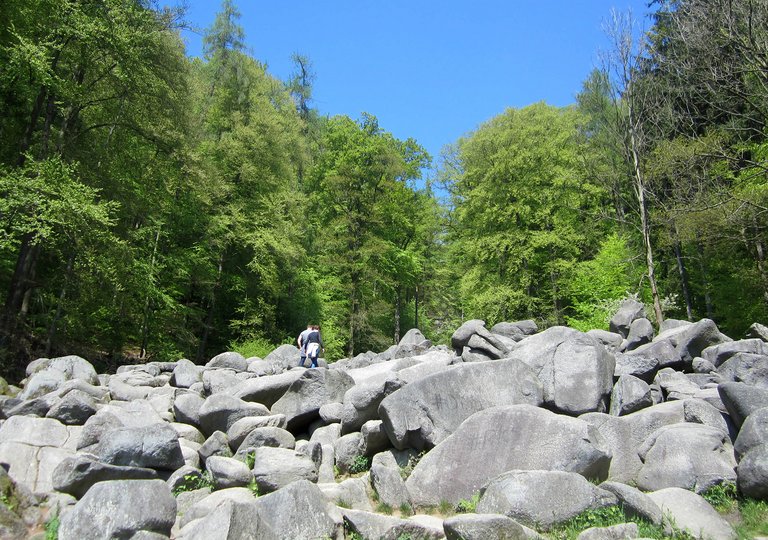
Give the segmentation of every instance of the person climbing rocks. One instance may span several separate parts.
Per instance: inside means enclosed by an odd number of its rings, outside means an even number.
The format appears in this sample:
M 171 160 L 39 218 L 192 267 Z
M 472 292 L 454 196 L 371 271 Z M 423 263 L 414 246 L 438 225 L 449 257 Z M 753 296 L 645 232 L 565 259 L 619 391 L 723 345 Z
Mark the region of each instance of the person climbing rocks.
M 302 331 L 299 335 L 297 339 L 297 344 L 299 348 L 300 352 L 300 361 L 298 365 L 300 367 L 304 367 L 305 362 L 306 358 L 306 339 L 307 335 L 311 332 L 313 328 L 313 324 L 308 324 L 306 329 Z
M 311 330 L 306 336 L 305 341 L 306 356 L 310 358 L 312 368 L 318 368 L 317 360 L 320 352 L 324 351 L 324 347 L 319 325 L 312 325 Z

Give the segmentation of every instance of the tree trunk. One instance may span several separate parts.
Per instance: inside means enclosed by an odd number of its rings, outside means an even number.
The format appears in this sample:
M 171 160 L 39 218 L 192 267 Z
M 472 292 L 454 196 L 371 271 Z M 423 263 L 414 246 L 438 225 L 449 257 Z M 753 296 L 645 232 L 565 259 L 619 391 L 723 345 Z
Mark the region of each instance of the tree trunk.
M 708 319 L 713 319 L 714 311 L 710 291 L 710 284 L 708 278 L 708 271 L 705 259 L 704 246 L 698 239 L 696 243 L 699 257 L 700 273 L 701 271 L 703 286 L 706 314 Z
M 142 339 L 140 353 L 140 359 L 146 359 L 149 333 L 149 320 L 151 312 L 151 298 L 149 294 L 147 294 L 144 307 L 142 329 Z M 154 269 L 160 236 L 161 236 L 162 226 L 158 226 L 154 242 L 150 263 L 150 281 L 154 280 Z
M 401 338 L 400 335 L 400 322 L 401 300 L 401 288 L 398 286 L 396 293 L 396 297 L 394 315 L 394 344 L 399 344 Z
M 16 265 L 7 296 L 3 316 L 2 332 L 5 339 L 11 339 L 21 321 L 25 312 L 25 299 L 28 299 L 28 293 L 32 288 L 36 265 L 41 250 L 40 245 L 34 243 L 34 233 L 28 233 L 23 239 L 20 247 Z
M 682 249 L 678 234 L 676 223 L 674 221 L 672 224 L 673 243 L 673 247 L 676 259 L 681 282 L 681 287 L 686 306 L 687 319 L 692 321 L 693 317 L 692 302 L 689 285 L 688 274 L 682 256 Z
M 660 326 L 664 320 L 659 295 L 655 278 L 655 273 L 648 207 L 646 197 L 644 176 L 641 170 L 638 146 L 634 126 L 634 117 L 631 104 L 629 110 L 629 149 L 634 180 L 635 193 L 638 199 L 641 222 L 641 229 L 646 258 L 647 274 L 651 289 L 657 325 Z
M 414 297 L 415 306 L 414 311 L 414 328 L 419 329 L 419 289 L 418 284 L 415 288 Z
M 205 353 L 211 329 L 212 329 L 216 296 L 216 295 L 221 283 L 221 278 L 223 271 L 224 253 L 222 252 L 219 259 L 217 273 L 217 278 L 212 291 L 208 310 L 203 328 L 203 332 L 196 357 L 196 363 L 201 364 L 205 358 Z
M 57 329 L 58 320 L 60 320 L 63 309 L 63 305 L 72 273 L 75 256 L 74 249 L 70 254 L 68 258 L 64 281 L 63 283 L 58 297 L 56 311 L 49 327 L 46 339 L 45 351 L 45 355 L 49 356 L 51 352 L 54 339 Z

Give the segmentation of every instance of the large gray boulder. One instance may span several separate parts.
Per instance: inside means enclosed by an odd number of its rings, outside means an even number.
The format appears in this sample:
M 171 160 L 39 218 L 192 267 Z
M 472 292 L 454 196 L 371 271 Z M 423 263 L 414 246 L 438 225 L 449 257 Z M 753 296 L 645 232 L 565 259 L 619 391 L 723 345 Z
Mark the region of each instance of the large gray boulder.
M 245 505 L 249 505 L 254 503 L 256 498 L 254 493 L 249 489 L 241 487 L 235 487 L 214 491 L 211 493 L 201 492 L 205 495 L 201 497 L 195 497 L 195 500 L 180 517 L 178 524 L 181 528 L 184 534 L 188 531 L 187 527 L 196 521 L 204 518 L 212 513 L 221 506 L 232 502 Z M 251 513 L 251 519 L 253 519 L 253 510 Z
M 600 484 L 599 487 L 614 494 L 617 498 L 626 516 L 642 519 L 650 523 L 657 525 L 662 523 L 663 515 L 661 509 L 645 493 L 634 487 L 622 483 L 608 481 Z
M 401 339 L 398 344 L 399 346 L 412 345 L 421 345 L 425 343 L 425 342 L 429 342 L 428 348 L 431 344 L 420 330 L 416 328 L 410 328 L 406 333 Z
M 260 447 L 253 450 L 254 461 L 253 474 L 260 493 L 268 493 L 284 487 L 298 480 L 307 480 L 316 484 L 318 477 L 318 465 L 309 457 L 288 449 L 268 447 Z
M 287 425 L 286 417 L 280 413 L 279 415 L 259 416 L 241 418 L 234 423 L 226 433 L 231 448 L 234 452 L 239 448 L 247 436 L 255 429 L 265 427 L 272 427 L 285 429 Z
M 733 356 L 740 353 L 745 353 L 761 355 L 768 355 L 768 344 L 764 340 L 755 338 L 756 339 L 748 339 L 726 342 L 708 347 L 702 351 L 701 357 L 710 362 L 716 367 L 720 366 Z
M 759 323 L 753 323 L 750 327 L 747 332 L 747 338 L 756 338 L 768 343 L 768 327 Z
M 14 416 L 0 424 L 0 463 L 6 463 L 10 477 L 17 483 L 34 493 L 53 491 L 52 474 L 57 465 L 74 454 L 82 426 L 66 426 L 54 419 Z
M 644 305 L 636 300 L 626 299 L 622 304 L 618 310 L 613 316 L 609 322 L 609 328 L 612 333 L 620 334 L 623 338 L 627 338 L 632 322 L 638 319 L 645 317 Z
M 487 409 L 471 416 L 451 435 L 425 455 L 416 466 L 405 483 L 415 505 L 435 505 L 444 500 L 456 504 L 462 499 L 468 499 L 491 479 L 508 470 L 558 470 L 577 473 L 589 478 L 604 479 L 607 474 L 611 456 L 598 432 L 585 422 L 529 405 L 514 405 Z
M 465 419 L 477 412 L 491 407 L 520 404 L 541 405 L 543 392 L 541 384 L 533 370 L 524 363 L 517 360 L 501 360 L 457 365 L 450 369 L 423 378 L 401 388 L 384 399 L 379 408 L 379 414 L 392 443 L 397 449 L 414 448 L 419 450 L 431 448 L 442 441 L 457 429 Z
M 75 506 L 62 517 L 59 530 L 59 540 L 100 540 L 106 538 L 131 538 L 142 532 L 169 536 L 176 517 L 176 501 L 166 483 L 161 480 L 115 480 L 96 483 Z
M 690 366 L 693 359 L 702 356 L 702 352 L 707 348 L 711 346 L 732 341 L 729 337 L 721 333 L 714 321 L 707 319 L 703 319 L 695 323 L 670 329 L 660 333 L 654 340 L 654 342 L 667 341 L 675 348 L 685 366 Z
M 189 388 L 194 384 L 202 381 L 202 368 L 187 359 L 182 359 L 177 362 L 168 384 L 180 388 Z
M 188 424 L 199 428 L 200 424 L 200 409 L 205 402 L 204 398 L 198 394 L 190 392 L 177 395 L 174 400 L 173 409 L 174 417 L 176 421 Z
M 494 325 L 491 329 L 491 334 L 500 335 L 509 338 L 516 342 L 520 341 L 526 337 L 534 334 L 538 332 L 538 327 L 535 321 L 531 320 L 522 320 L 524 321 L 508 322 L 501 322 Z
M 627 351 L 636 349 L 641 346 L 651 342 L 654 336 L 654 330 L 650 321 L 645 318 L 640 318 L 635 320 L 631 323 L 628 335 L 624 344 L 624 350 Z
M 184 465 L 184 459 L 178 439 L 178 433 L 167 422 L 144 427 L 126 427 L 109 430 L 93 451 L 102 462 L 113 465 L 148 468 L 173 471 Z
M 685 422 L 684 401 L 675 401 L 656 405 L 625 416 L 618 417 L 600 413 L 589 413 L 579 417 L 597 429 L 606 443 L 612 456 L 609 474 L 609 480 L 631 484 L 636 483 L 636 477 L 643 465 L 637 450 L 652 433 L 662 426 Z
M 670 487 L 647 494 L 661 509 L 665 517 L 666 523 L 690 534 L 695 538 L 703 540 L 731 540 L 737 537 L 727 521 L 717 513 L 707 501 L 695 493 L 681 488 Z
M 528 540 L 525 528 L 509 517 L 498 514 L 460 514 L 447 519 L 443 522 L 446 540 Z
M 52 406 L 45 415 L 48 418 L 53 418 L 67 425 L 84 425 L 89 418 L 94 415 L 97 411 L 98 404 L 95 398 L 89 394 L 80 390 L 73 390 L 69 392 Z
M 466 348 L 472 353 L 477 353 L 489 359 L 496 359 L 503 358 L 508 352 L 507 348 L 503 342 L 485 327 L 485 322 L 480 320 L 471 320 L 462 324 L 454 333 L 451 338 L 451 344 L 457 355 L 461 355 Z
M 764 444 L 768 444 L 768 406 L 757 410 L 748 416 L 742 426 L 734 443 L 734 450 L 738 460 L 751 449 Z
M 359 477 L 348 478 L 338 483 L 333 478 L 328 482 L 317 484 L 328 502 L 347 508 L 372 512 L 373 508 L 371 501 L 371 485 L 369 476 L 367 473 Z
M 247 402 L 234 396 L 223 393 L 219 393 L 208 397 L 200 408 L 200 429 L 205 435 L 209 435 L 216 431 L 227 432 L 236 421 L 249 416 L 266 416 L 271 413 L 263 404 Z
M 490 481 L 484 488 L 477 506 L 477 513 L 502 514 L 526 525 L 547 530 L 555 525 L 566 521 L 585 511 L 615 505 L 618 501 L 615 495 L 592 484 L 580 474 L 562 471 L 528 470 L 512 470 L 504 473 Z
M 715 485 L 726 483 L 736 483 L 736 463 L 732 446 L 727 433 L 715 428 L 699 424 L 682 423 L 658 428 L 638 449 L 638 454 L 643 463 L 637 477 L 637 486 L 643 491 L 653 491 L 670 487 L 678 487 L 702 493 Z
M 757 499 L 768 500 L 768 444 L 761 444 L 750 449 L 743 455 L 738 466 L 738 479 L 737 484 L 742 494 L 748 497 Z
M 650 386 L 642 380 L 631 375 L 626 374 L 621 376 L 614 386 L 611 396 L 610 414 L 617 416 L 629 414 L 653 405 Z
M 272 414 L 285 414 L 288 430 L 299 430 L 304 428 L 319 417 L 319 410 L 321 406 L 329 403 L 342 401 L 346 391 L 354 386 L 354 380 L 347 374 L 341 370 L 309 369 L 304 371 L 301 375 L 271 407 Z
M 187 523 L 174 537 L 180 540 L 222 540 L 251 539 L 256 538 L 259 533 L 259 521 L 254 519 L 255 511 L 255 500 L 244 502 L 237 500 L 224 500 L 204 516 Z
M 384 379 L 374 379 L 355 385 L 348 390 L 343 397 L 341 416 L 341 434 L 347 434 L 359 430 L 368 420 L 380 419 L 379 407 L 384 399 L 401 388 L 402 382 L 395 374 L 389 373 Z
M 754 386 L 764 388 L 768 388 L 768 355 L 742 352 L 738 352 L 721 364 L 717 371 L 723 382 L 728 381 L 742 382 Z M 765 344 L 767 349 L 768 344 Z
M 278 374 L 249 379 L 238 384 L 231 392 L 236 397 L 248 402 L 255 402 L 271 408 L 283 395 L 294 382 L 305 373 L 297 369 Z M 297 351 L 297 362 L 298 360 L 298 349 Z
M 378 496 L 378 500 L 388 505 L 393 508 L 399 508 L 405 504 L 410 504 L 410 498 L 404 482 L 400 473 L 399 468 L 389 467 L 379 464 L 371 465 L 370 474 L 371 485 Z
M 241 353 L 230 351 L 219 354 L 212 358 L 205 366 L 209 368 L 217 368 L 232 369 L 238 372 L 246 371 L 248 367 L 248 363 Z
M 296 439 L 292 433 L 284 429 L 272 426 L 266 426 L 253 429 L 242 440 L 236 450 L 237 455 L 243 455 L 250 449 L 265 446 L 277 448 L 293 449 L 296 445 Z M 230 447 L 234 446 L 230 439 Z
M 27 400 L 35 398 L 56 390 L 68 380 L 78 379 L 92 385 L 99 385 L 99 381 L 95 370 L 89 362 L 81 357 L 72 355 L 50 359 L 45 358 L 36 360 L 28 365 L 27 370 L 28 379 L 22 391 L 18 397 L 23 400 Z
M 210 473 L 212 482 L 215 489 L 224 489 L 248 486 L 253 478 L 253 474 L 246 464 L 236 459 L 222 456 L 211 456 L 206 461 L 206 470 Z
M 727 382 L 718 385 L 717 389 L 723 403 L 730 417 L 737 427 L 741 427 L 748 416 L 757 410 L 764 407 L 768 407 L 768 388 L 760 388 L 739 382 Z
M 264 359 L 265 362 L 270 365 L 273 372 L 277 374 L 297 366 L 300 359 L 300 351 L 296 346 L 289 344 L 283 344 L 268 354 Z
M 55 467 L 52 477 L 53 487 L 56 491 L 70 494 L 79 499 L 95 484 L 99 482 L 114 480 L 144 480 L 157 478 L 157 473 L 154 469 L 128 466 L 118 466 L 100 462 L 94 455 L 79 453 L 64 460 Z
M 510 358 L 518 359 L 531 367 L 542 383 L 544 404 L 550 409 L 573 416 L 588 412 L 603 412 L 608 410 L 608 399 L 613 386 L 613 377 L 615 369 L 615 358 L 596 340 L 587 334 L 566 327 L 556 326 L 520 341 L 510 354 Z
M 309 481 L 299 480 L 277 491 L 258 498 L 255 505 L 258 531 L 252 540 L 313 540 L 321 538 L 343 538 L 342 516 L 333 506 L 328 503 L 320 489 Z

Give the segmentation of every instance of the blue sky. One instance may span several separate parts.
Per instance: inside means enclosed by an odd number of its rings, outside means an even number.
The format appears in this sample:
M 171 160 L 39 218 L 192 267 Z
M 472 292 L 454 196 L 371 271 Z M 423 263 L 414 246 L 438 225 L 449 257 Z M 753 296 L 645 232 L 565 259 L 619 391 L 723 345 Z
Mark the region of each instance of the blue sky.
M 271 1 L 241 0 L 237 2 L 250 54 L 267 64 L 269 73 L 285 81 L 293 70 L 290 55 L 296 51 L 310 57 L 315 70 L 314 105 L 324 115 L 345 114 L 358 119 L 363 111 L 378 116 L 380 126 L 402 140 L 412 136 L 436 158 L 444 144 L 451 143 L 509 107 L 522 107 L 541 100 L 560 107 L 573 103 L 584 79 L 599 61 L 598 52 L 608 47 L 602 27 L 612 8 L 622 11 L 631 9 L 636 19 L 647 26 L 647 0 L 477 0 L 471 1 L 445 0 L 315 0 Z M 210 26 L 221 4 L 202 0 L 187 0 L 189 23 L 203 29 Z M 201 35 L 184 31 L 189 56 L 201 55 Z

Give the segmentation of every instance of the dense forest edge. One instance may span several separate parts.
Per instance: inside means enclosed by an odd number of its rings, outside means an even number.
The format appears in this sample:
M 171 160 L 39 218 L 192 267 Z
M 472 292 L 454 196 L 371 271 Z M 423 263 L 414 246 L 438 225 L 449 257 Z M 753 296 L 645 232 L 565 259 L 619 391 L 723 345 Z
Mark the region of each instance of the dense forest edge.
M 606 30 L 612 43 L 570 107 L 556 108 L 543 102 L 504 111 L 432 157 L 414 139 L 398 140 L 371 114 L 329 117 L 314 106 L 312 54 L 294 54 L 295 74 L 281 82 L 247 48 L 236 5 L 226 0 L 204 37 L 204 57 L 187 58 L 180 34 L 184 12 L 137 1 L 60 2 L 56 0 L 6 0 L 0 37 L 0 290 L 5 295 L 0 316 L 0 372 L 13 380 L 35 358 L 77 353 L 103 369 L 126 363 L 185 358 L 201 363 L 225 349 L 257 357 L 296 337 L 308 322 L 321 324 L 329 361 L 397 344 L 408 329 L 418 328 L 435 343 L 446 342 L 463 320 L 535 320 L 541 328 L 563 324 L 579 329 L 608 328 L 608 318 L 628 296 L 645 302 L 652 320 L 711 318 L 727 335 L 742 336 L 751 323 L 768 321 L 768 271 L 765 251 L 768 202 L 768 0 L 655 0 L 644 33 L 629 14 L 607 13 Z

